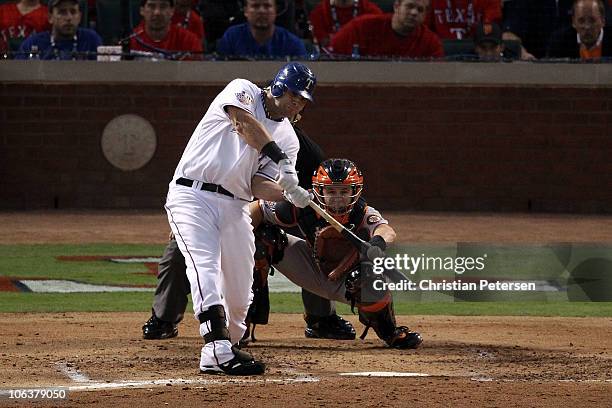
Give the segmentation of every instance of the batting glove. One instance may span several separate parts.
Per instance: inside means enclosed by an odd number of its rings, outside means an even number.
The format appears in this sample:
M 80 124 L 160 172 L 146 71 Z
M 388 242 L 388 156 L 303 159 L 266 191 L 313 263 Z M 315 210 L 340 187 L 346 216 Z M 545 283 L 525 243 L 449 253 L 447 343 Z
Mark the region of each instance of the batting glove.
M 291 191 L 298 187 L 299 179 L 298 181 L 297 173 L 293 164 L 290 159 L 284 159 L 279 161 L 279 177 L 277 182 L 282 189 L 286 191 Z
M 284 191 L 284 195 L 287 200 L 295 206 L 299 208 L 304 208 L 308 206 L 311 201 L 313 197 L 311 193 L 304 189 L 300 187 L 296 187 L 292 190 L 288 191 Z

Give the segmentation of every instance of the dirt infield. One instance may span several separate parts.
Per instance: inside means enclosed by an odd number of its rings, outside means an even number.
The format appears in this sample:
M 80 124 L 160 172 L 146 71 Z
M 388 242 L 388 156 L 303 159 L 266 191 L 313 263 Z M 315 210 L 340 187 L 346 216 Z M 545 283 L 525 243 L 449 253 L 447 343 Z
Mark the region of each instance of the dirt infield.
M 398 242 L 413 243 L 475 242 L 506 243 L 599 242 L 612 242 L 612 216 L 583 215 L 517 214 L 441 213 L 384 212 L 398 234 Z M 169 229 L 166 215 L 159 211 L 78 211 L 56 210 L 57 211 L 0 212 L 0 244 L 27 243 L 151 243 L 162 243 L 167 240 Z
M 0 394 L 0 406 L 91 406 L 95 407 L 176 406 L 266 406 L 461 407 L 556 407 L 564 405 L 580 407 L 609 407 L 612 393 L 612 318 L 459 317 L 431 316 L 399 316 L 398 321 L 422 333 L 425 341 L 419 350 L 399 351 L 385 348 L 372 331 L 365 341 L 335 341 L 304 339 L 304 323 L 299 315 L 272 314 L 270 325 L 256 329 L 259 341 L 248 346 L 248 350 L 268 363 L 268 369 L 265 376 L 233 379 L 221 376 L 203 376 L 196 373 L 201 345 L 195 320 L 189 318 L 181 325 L 179 338 L 162 341 L 141 340 L 141 327 L 149 312 L 136 313 L 1 314 L 0 389 L 61 386 L 71 387 L 66 401 L 14 401 Z M 546 242 L 612 242 L 612 217 L 544 215 L 408 214 L 391 213 L 389 217 L 402 242 L 455 242 L 460 241 L 541 243 Z M 104 242 L 127 243 L 163 243 L 167 236 L 167 221 L 161 212 L 52 212 L 0 213 L 0 244 Z M 400 372 L 404 377 L 360 377 L 340 375 L 360 372 Z M 361 326 L 354 317 L 349 317 L 360 331 Z
M 373 406 L 546 407 L 565 405 L 583 407 L 609 407 L 612 387 L 612 319 L 564 318 L 401 316 L 400 321 L 420 331 L 426 340 L 422 349 L 407 351 L 389 350 L 372 334 L 364 341 L 337 341 L 304 339 L 301 316 L 272 314 L 270 325 L 258 329 L 259 341 L 249 346 L 248 350 L 266 361 L 269 367 L 265 376 L 232 380 L 222 376 L 204 376 L 197 373 L 200 341 L 195 320 L 189 319 L 181 325 L 179 338 L 162 341 L 142 340 L 140 327 L 148 313 L 68 313 L 64 314 L 5 314 L 0 316 L 3 323 L 2 351 L 0 364 L 3 368 L 2 388 L 66 386 L 89 390 L 69 391 L 68 401 L 41 402 L 40 405 L 115 407 L 131 407 L 153 402 L 152 406 L 200 406 L 206 402 L 219 406 L 225 402 L 246 406 Z M 427 377 L 364 378 L 339 375 L 356 372 L 394 372 L 428 374 Z M 1 405 L 12 406 L 10 400 L 0 400 Z M 180 379 L 196 382 L 171 382 Z M 122 383 L 132 381 L 133 388 Z

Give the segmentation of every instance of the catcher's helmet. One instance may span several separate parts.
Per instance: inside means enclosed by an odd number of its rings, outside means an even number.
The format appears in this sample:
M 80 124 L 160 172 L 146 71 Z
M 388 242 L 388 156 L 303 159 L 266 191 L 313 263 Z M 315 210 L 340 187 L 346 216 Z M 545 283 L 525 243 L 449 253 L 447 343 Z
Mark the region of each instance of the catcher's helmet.
M 347 159 L 339 159 L 335 158 L 326 160 L 322 162 L 315 172 L 312 179 L 312 187 L 315 198 L 322 207 L 337 220 L 343 224 L 348 222 L 350 212 L 362 193 L 363 187 L 363 177 L 361 172 L 353 162 Z
M 271 94 L 277 98 L 282 96 L 285 92 L 288 89 L 293 92 L 312 102 L 313 100 L 313 94 L 316 83 L 316 78 L 312 71 L 309 68 L 302 64 L 297 62 L 290 62 L 280 69 L 271 84 Z

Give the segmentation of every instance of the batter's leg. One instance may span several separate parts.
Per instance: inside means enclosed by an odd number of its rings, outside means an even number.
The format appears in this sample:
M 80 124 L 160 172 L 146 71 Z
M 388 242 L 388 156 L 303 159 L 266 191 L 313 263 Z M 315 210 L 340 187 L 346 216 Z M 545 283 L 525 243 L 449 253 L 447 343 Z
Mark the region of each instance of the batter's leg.
M 252 289 L 255 245 L 252 225 L 247 205 L 235 200 L 233 207 L 226 204 L 223 208 L 220 245 L 221 250 L 222 285 L 227 311 L 228 326 L 232 342 L 236 344 L 241 340 L 246 329 L 245 321 L 249 307 L 253 297 Z
M 179 247 L 185 259 L 192 295 L 194 315 L 200 322 L 200 333 L 205 342 L 201 352 L 200 369 L 205 368 L 213 370 L 220 369 L 221 365 L 234 359 L 235 354 L 230 341 L 225 317 L 221 278 L 220 215 L 222 204 L 216 194 L 190 188 L 170 187 L 166 207 L 169 222 Z

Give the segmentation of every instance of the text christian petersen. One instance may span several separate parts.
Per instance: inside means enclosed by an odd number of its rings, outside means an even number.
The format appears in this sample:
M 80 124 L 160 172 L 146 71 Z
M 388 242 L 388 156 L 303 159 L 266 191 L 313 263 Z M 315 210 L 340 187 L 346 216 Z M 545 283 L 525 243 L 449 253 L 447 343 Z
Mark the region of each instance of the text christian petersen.
M 500 280 L 492 281 L 483 278 L 477 279 L 473 277 L 466 282 L 459 279 L 450 280 L 442 279 L 425 279 L 417 280 L 405 279 L 389 282 L 381 279 L 373 280 L 372 285 L 375 290 L 410 291 L 420 290 L 425 291 L 536 291 L 536 286 L 535 282 L 519 281 L 508 281 Z M 483 271 L 486 265 L 487 254 L 477 257 L 435 257 L 422 255 L 415 257 L 404 254 L 398 254 L 394 257 L 381 257 L 373 260 L 373 272 L 378 275 L 382 275 L 387 270 L 393 269 L 413 275 L 418 271 L 424 272 L 428 271 L 453 272 L 459 276 L 467 271 Z

